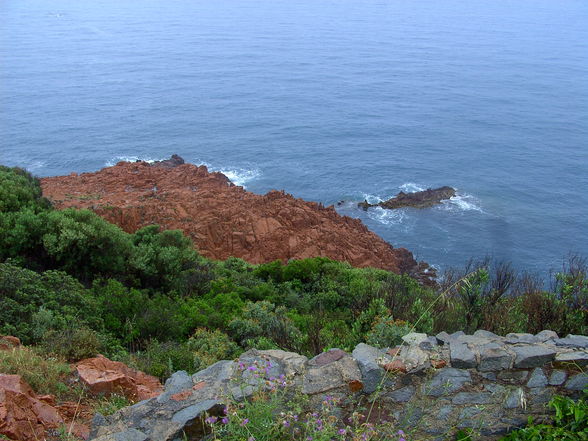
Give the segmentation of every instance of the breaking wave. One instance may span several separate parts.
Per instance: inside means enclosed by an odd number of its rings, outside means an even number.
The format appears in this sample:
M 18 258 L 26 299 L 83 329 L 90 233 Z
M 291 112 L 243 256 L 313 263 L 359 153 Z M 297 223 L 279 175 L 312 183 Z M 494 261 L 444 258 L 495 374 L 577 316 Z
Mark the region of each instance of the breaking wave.
M 223 167 L 216 169 L 213 167 L 209 167 L 209 170 L 221 172 L 223 174 L 232 182 L 236 185 L 245 187 L 246 183 L 257 178 L 261 175 L 260 171 L 256 169 L 236 168 L 230 167 L 225 168 Z
M 367 212 L 367 216 L 371 219 L 380 223 L 384 225 L 388 225 L 401 224 L 405 218 L 406 214 L 404 210 L 392 210 L 386 209 L 379 207 L 371 207 Z
M 105 162 L 105 166 L 109 167 L 113 166 L 122 161 L 126 162 L 130 162 L 143 161 L 149 163 L 151 163 L 165 159 L 169 158 L 157 158 L 132 156 L 130 156 L 116 156 Z
M 483 212 L 478 199 L 471 195 L 467 194 L 458 194 L 448 200 L 442 201 L 440 208 L 449 211 L 472 211 Z

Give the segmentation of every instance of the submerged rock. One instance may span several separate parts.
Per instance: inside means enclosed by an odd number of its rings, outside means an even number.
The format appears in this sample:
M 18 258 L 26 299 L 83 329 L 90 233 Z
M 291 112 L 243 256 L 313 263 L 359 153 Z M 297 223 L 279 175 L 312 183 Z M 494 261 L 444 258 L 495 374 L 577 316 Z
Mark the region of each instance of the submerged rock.
M 446 186 L 435 189 L 428 189 L 423 191 L 408 193 L 400 192 L 394 197 L 386 201 L 380 202 L 376 204 L 371 204 L 366 201 L 359 203 L 357 206 L 366 210 L 371 207 L 375 207 L 377 206 L 388 209 L 394 209 L 406 207 L 421 208 L 427 208 L 435 205 L 456 195 L 456 191 L 452 187 Z

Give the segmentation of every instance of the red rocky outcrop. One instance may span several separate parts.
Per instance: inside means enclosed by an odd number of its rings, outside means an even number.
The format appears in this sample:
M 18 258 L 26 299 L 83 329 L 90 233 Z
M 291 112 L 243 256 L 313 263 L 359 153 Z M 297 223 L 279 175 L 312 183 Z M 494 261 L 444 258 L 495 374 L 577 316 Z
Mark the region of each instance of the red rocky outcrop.
M 222 260 L 234 255 L 253 263 L 264 263 L 279 259 L 283 261 L 321 256 L 347 262 L 357 267 L 376 267 L 398 272 L 417 272 L 423 268 L 418 266 L 411 253 L 402 247 L 396 249 L 368 229 L 360 220 L 339 215 L 334 208 L 296 198 L 281 191 L 271 191 L 264 195 L 253 194 L 233 184 L 221 173 L 210 173 L 206 167 L 183 163 L 178 156 L 163 163 L 151 165 L 145 162 L 122 162 L 94 173 L 45 178 L 41 180 L 44 195 L 53 201 L 57 208 L 77 207 L 91 209 L 109 221 L 118 225 L 128 232 L 133 232 L 144 226 L 156 223 L 168 229 L 181 229 L 192 238 L 199 251 L 206 257 Z
M 63 418 L 55 408 L 46 401 L 51 401 L 51 397 L 38 397 L 24 380 L 18 375 L 8 375 L 0 374 L 0 433 L 12 439 L 25 441 L 30 440 L 40 440 L 45 438 L 45 434 L 48 429 L 54 429 L 63 423 Z
M 112 361 L 103 356 L 99 355 L 98 357 L 86 359 L 78 362 L 75 366 L 78 375 L 82 383 L 87 386 L 90 392 L 97 395 L 109 395 L 114 393 L 124 395 L 128 400 L 137 401 L 143 400 L 157 396 L 163 391 L 163 387 L 157 378 L 151 376 L 139 371 L 130 368 L 123 363 Z

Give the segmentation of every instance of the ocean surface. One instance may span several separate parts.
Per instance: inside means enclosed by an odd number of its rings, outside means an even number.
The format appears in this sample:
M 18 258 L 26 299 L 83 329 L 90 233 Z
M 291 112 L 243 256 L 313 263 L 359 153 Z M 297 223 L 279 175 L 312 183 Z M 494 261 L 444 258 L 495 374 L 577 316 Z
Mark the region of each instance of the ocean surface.
M 156 160 L 177 153 L 189 161 L 223 172 L 235 182 L 258 194 L 281 188 L 298 197 L 330 204 L 350 200 L 337 209 L 343 214 L 359 218 L 390 243 L 410 249 L 416 257 L 443 268 L 487 255 L 511 261 L 519 268 L 534 272 L 558 269 L 570 251 L 588 256 L 588 2 L 584 0 L 275 0 L 1 0 L 0 5 L 0 164 L 25 167 L 41 177 L 96 170 L 124 159 Z M 386 200 L 401 190 L 411 191 L 445 185 L 456 187 L 459 196 L 434 208 L 360 211 L 353 202 Z

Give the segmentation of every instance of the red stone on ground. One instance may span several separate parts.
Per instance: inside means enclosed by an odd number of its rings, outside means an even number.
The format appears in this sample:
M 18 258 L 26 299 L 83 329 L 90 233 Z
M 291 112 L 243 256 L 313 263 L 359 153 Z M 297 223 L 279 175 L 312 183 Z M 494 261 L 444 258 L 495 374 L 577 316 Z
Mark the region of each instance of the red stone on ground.
M 0 433 L 12 439 L 25 440 L 44 440 L 47 429 L 56 429 L 64 420 L 56 409 L 39 398 L 25 381 L 18 375 L 8 375 L 0 374 Z
M 12 336 L 0 336 L 0 350 L 9 350 L 13 348 L 21 346 L 21 342 L 19 338 Z
M 98 395 L 103 395 L 120 394 L 133 401 L 138 401 L 158 396 L 163 392 L 163 387 L 157 378 L 136 370 L 130 368 L 122 362 L 113 361 L 101 355 L 97 357 L 86 359 L 79 362 L 75 365 L 78 375 L 82 383 L 87 386 L 91 393 Z
M 406 373 L 407 369 L 404 363 L 400 360 L 392 360 L 394 361 L 388 363 L 384 365 L 384 369 L 390 372 L 395 372 Z

